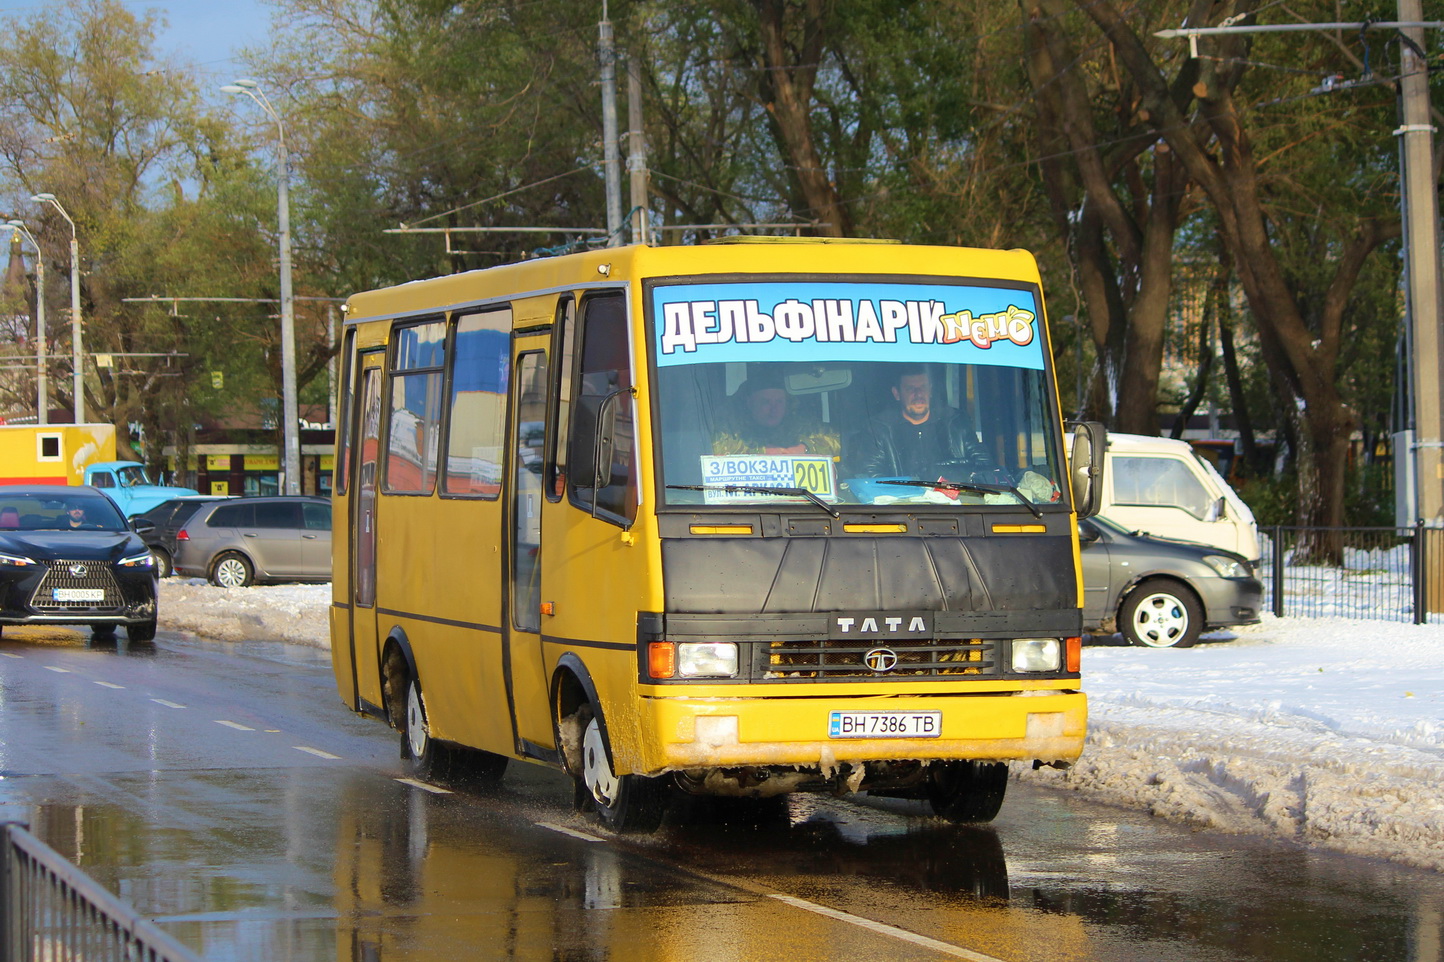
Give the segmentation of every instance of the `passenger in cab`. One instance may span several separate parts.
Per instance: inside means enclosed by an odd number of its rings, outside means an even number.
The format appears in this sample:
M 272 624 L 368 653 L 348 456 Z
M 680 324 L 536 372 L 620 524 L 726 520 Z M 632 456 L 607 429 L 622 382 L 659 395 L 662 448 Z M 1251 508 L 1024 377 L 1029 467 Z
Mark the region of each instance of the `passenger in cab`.
M 898 406 L 885 415 L 872 419 L 862 435 L 849 445 L 850 474 L 861 477 L 906 477 L 929 481 L 945 474 L 950 481 L 969 480 L 969 474 L 979 471 L 997 472 L 998 468 L 959 411 L 946 407 L 934 407 L 930 372 L 925 364 L 902 365 L 890 390 Z
M 730 399 L 732 407 L 712 439 L 712 454 L 724 456 L 745 454 L 838 456 L 841 447 L 838 434 L 820 422 L 801 416 L 790 409 L 790 399 L 780 375 L 772 371 L 750 375 Z

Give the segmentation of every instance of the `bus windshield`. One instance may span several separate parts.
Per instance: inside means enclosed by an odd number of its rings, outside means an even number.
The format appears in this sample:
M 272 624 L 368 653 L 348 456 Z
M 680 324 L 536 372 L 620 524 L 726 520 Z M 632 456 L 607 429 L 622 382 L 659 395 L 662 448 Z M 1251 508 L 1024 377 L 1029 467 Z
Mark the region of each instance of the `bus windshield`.
M 663 505 L 750 505 L 809 500 L 828 504 L 989 505 L 1035 506 L 1064 502 L 1055 419 L 1050 410 L 1038 291 L 1029 285 L 933 279 L 714 281 L 653 283 L 647 297 L 657 378 L 658 442 Z

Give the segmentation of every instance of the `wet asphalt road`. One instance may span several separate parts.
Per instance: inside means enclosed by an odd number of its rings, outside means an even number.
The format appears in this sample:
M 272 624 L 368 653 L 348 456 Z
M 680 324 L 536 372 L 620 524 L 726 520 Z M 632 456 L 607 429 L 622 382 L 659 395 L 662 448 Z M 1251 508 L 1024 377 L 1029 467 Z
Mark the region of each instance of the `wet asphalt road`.
M 1220 960 L 1444 962 L 1444 876 L 1261 841 L 1199 833 L 1015 782 L 998 822 L 985 829 L 950 826 L 928 817 L 917 803 L 802 797 L 769 808 L 691 800 L 654 837 L 613 837 L 570 809 L 571 783 L 555 772 L 514 763 L 501 790 L 493 794 L 408 783 L 392 732 L 341 707 L 324 652 L 266 643 L 227 645 L 163 636 L 154 647 L 87 648 L 76 635 L 7 629 L 0 643 L 0 819 L 25 822 L 33 832 L 207 959 L 224 960 L 740 960 Z

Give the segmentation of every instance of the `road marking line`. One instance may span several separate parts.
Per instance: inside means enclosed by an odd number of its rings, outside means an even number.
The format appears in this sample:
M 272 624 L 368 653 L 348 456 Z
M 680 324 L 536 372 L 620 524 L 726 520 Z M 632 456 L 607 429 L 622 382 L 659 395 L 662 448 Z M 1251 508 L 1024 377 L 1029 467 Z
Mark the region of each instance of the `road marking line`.
M 168 708 L 177 709 L 184 709 L 186 706 L 162 699 L 156 698 L 149 699 L 153 702 Z
M 545 822 L 537 822 L 536 825 L 543 828 L 569 836 L 584 841 L 594 843 L 600 843 L 608 841 L 606 839 L 564 827 L 553 823 Z
M 0 652 L 0 655 L 10 658 L 15 659 L 19 659 L 23 660 L 23 656 L 7 652 Z
M 244 725 L 227 720 L 214 720 L 217 724 L 240 731 L 255 731 L 255 729 Z
M 59 673 L 70 673 L 71 670 L 56 666 L 43 666 L 48 670 Z
M 414 779 L 406 778 L 394 778 L 397 782 L 426 791 L 433 794 L 444 795 L 453 793 L 449 790 L 425 783 Z
M 995 957 L 976 952 L 892 926 L 824 906 L 802 899 L 782 894 L 772 893 L 770 897 L 797 908 L 862 927 L 879 934 L 895 938 L 954 957 L 976 962 L 1002 962 Z
M 292 746 L 297 750 L 322 758 L 334 760 L 339 760 L 341 756 L 336 755 L 317 749 L 304 746 Z
M 116 690 L 124 690 L 125 686 L 120 685 L 103 681 L 96 681 L 94 684 Z

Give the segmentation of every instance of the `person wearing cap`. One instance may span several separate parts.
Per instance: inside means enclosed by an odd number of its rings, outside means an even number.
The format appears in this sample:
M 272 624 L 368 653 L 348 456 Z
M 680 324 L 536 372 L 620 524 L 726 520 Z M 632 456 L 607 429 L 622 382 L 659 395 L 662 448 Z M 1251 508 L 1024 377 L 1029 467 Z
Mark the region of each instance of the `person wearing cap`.
M 780 376 L 770 372 L 752 374 L 731 397 L 734 409 L 712 438 L 712 454 L 724 456 L 748 454 L 787 455 L 819 455 L 835 457 L 840 453 L 840 442 L 837 434 L 819 422 L 802 417 L 790 409 L 790 400 Z
M 66 512 L 68 527 L 72 529 L 80 528 L 86 526 L 86 510 L 82 504 L 75 502 L 70 502 L 67 507 Z

